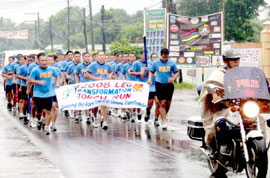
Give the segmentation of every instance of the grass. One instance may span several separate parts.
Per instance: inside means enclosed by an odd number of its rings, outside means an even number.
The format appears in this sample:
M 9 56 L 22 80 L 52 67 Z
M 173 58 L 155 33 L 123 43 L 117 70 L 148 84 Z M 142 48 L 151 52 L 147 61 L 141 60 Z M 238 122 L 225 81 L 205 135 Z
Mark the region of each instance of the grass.
M 183 82 L 181 83 L 174 83 L 175 89 L 193 89 L 197 87 L 195 85 Z

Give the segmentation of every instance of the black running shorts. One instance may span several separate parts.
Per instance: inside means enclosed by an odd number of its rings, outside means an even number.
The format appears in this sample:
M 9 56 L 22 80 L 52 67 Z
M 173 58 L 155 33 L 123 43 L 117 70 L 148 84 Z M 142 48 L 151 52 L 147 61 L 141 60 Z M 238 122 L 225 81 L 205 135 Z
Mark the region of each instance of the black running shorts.
M 52 105 L 53 99 L 52 97 L 44 98 L 42 98 L 34 97 L 35 105 L 36 105 L 37 113 L 41 113 L 43 109 L 45 109 L 49 111 L 52 109 Z
M 169 84 L 164 84 L 157 82 L 156 83 L 156 94 L 158 98 L 158 100 L 162 100 L 171 101 L 172 99 L 173 94 L 174 90 L 174 84 L 168 83 Z

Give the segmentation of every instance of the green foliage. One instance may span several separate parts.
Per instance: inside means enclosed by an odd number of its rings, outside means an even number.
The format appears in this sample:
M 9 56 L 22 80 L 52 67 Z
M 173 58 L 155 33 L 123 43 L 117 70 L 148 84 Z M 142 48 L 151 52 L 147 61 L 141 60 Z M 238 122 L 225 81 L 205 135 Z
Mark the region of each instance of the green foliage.
M 121 41 L 113 42 L 112 43 L 110 47 L 110 51 L 113 53 L 118 52 L 124 53 L 123 52 L 131 53 L 132 52 L 136 54 L 137 58 L 141 57 L 140 56 L 140 52 L 144 49 L 142 47 L 136 46 L 130 46 L 127 40 L 123 39 Z
M 197 87 L 195 85 L 183 82 L 181 83 L 174 83 L 174 87 L 177 89 L 193 89 Z
M 265 5 L 264 0 L 225 0 L 225 39 L 228 41 L 233 40 L 238 42 L 249 41 L 258 41 L 259 35 L 260 25 L 251 21 L 258 16 L 258 10 L 259 6 Z M 179 5 L 176 11 L 180 12 L 180 15 L 187 16 L 201 16 L 218 12 L 222 11 L 223 5 L 223 1 L 217 0 L 208 0 L 192 1 L 188 1 L 178 0 Z

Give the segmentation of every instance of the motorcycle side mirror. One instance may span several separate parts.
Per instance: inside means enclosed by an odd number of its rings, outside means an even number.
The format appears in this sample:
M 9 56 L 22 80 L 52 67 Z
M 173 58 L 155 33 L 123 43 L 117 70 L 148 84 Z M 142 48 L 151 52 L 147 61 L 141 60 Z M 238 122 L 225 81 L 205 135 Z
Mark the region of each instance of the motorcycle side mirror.
M 217 85 L 213 84 L 208 84 L 206 87 L 206 89 L 208 93 L 212 93 L 212 92 L 217 90 L 218 89 L 223 89 L 223 88 Z

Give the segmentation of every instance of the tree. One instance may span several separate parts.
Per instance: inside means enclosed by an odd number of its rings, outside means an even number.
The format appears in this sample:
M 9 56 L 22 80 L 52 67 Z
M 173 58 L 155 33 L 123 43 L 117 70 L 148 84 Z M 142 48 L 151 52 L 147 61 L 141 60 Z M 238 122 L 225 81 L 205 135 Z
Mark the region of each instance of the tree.
M 134 42 L 138 43 L 138 42 L 142 41 L 143 32 L 144 26 L 143 22 L 137 22 L 137 23 L 129 25 L 122 27 L 120 34 L 120 39 L 126 39 L 131 42 L 134 43 Z
M 132 52 L 136 54 L 137 58 L 141 57 L 140 56 L 140 54 L 143 49 L 142 47 L 138 46 L 130 46 L 129 42 L 125 39 L 120 40 L 122 41 L 112 42 L 112 43 L 110 47 L 111 54 L 112 53 L 119 52 L 123 53 L 124 52 L 130 53 Z

